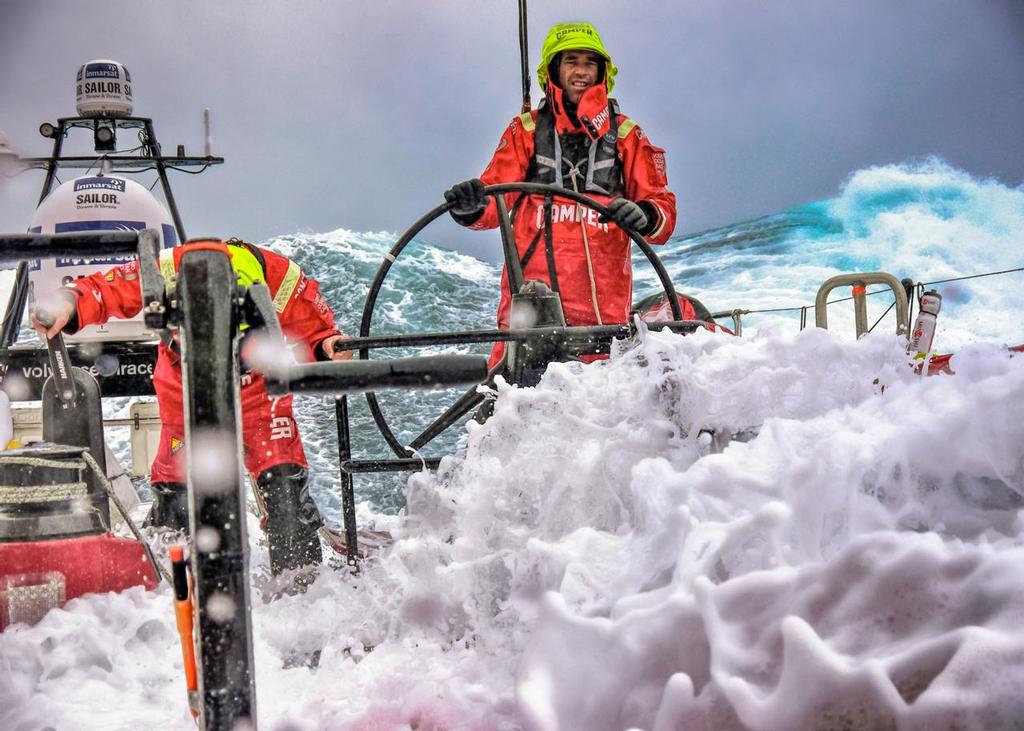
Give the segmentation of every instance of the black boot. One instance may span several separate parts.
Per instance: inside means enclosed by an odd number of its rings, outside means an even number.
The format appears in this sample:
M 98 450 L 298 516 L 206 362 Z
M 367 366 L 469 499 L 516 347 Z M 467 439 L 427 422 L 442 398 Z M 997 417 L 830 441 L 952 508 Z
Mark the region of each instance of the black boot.
M 185 484 L 172 482 L 158 482 L 150 484 L 154 497 L 150 511 L 143 523 L 144 527 L 163 527 L 178 531 L 189 532 L 189 507 L 187 489 Z
M 323 524 L 319 510 L 309 493 L 307 482 L 307 470 L 295 464 L 275 465 L 257 476 L 257 486 L 263 496 L 267 512 L 267 533 L 271 571 L 275 576 L 283 571 L 321 563 L 323 558 L 318 530 Z

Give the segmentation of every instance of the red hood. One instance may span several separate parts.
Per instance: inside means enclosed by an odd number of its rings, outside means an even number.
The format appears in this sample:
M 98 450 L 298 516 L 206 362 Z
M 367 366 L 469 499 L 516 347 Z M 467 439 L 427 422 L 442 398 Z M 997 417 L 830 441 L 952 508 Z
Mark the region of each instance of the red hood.
M 584 132 L 591 140 L 597 140 L 609 131 L 612 123 L 606 87 L 603 83 L 596 84 L 585 91 L 580 100 L 577 111 L 580 124 L 574 124 L 565 109 L 563 91 L 549 80 L 546 91 L 548 101 L 554 113 L 557 134 Z M 589 126 L 585 120 L 589 120 Z

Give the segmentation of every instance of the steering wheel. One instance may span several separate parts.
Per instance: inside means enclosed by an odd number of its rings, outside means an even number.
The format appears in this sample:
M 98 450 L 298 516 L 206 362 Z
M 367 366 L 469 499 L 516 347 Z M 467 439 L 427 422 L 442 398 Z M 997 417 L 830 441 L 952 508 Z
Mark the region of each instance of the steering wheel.
M 429 224 L 450 210 L 453 204 L 446 201 L 422 216 L 403 234 L 385 257 L 373 280 L 365 302 L 358 337 L 351 345 L 358 349 L 360 359 L 368 359 L 371 347 L 384 347 L 494 342 L 521 339 L 509 331 L 491 330 L 370 338 L 370 326 L 380 289 L 396 259 L 413 239 Z M 545 226 L 551 231 L 551 207 L 554 198 L 565 198 L 594 210 L 600 215 L 611 217 L 608 208 L 587 196 L 559 186 L 522 182 L 486 186 L 484 193 L 495 198 L 499 217 L 499 229 L 510 292 L 518 292 L 524 283 L 523 271 L 515 241 L 511 217 L 505 201 L 505 192 L 545 196 Z M 485 397 L 474 386 L 428 426 L 408 447 L 402 445 L 388 424 L 374 392 L 365 393 L 372 416 L 384 439 L 399 458 L 407 458 L 483 401 Z M 637 232 L 620 226 L 646 257 L 655 269 L 676 321 L 683 321 L 682 314 L 673 284 L 664 266 L 650 244 Z M 607 340 L 624 335 L 628 325 L 570 328 L 578 334 L 589 332 L 594 340 Z M 494 378 L 502 373 L 503 365 L 499 364 L 489 373 L 483 384 L 493 384 Z

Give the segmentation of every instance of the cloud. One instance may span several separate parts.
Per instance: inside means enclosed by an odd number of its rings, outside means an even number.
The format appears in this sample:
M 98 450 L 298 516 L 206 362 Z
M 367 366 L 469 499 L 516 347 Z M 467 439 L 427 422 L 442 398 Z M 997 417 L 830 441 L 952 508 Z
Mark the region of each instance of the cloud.
M 48 147 L 35 131 L 41 121 L 73 113 L 73 76 L 80 63 L 93 58 L 115 58 L 128 66 L 135 81 L 137 115 L 153 117 L 165 151 L 179 144 L 199 153 L 202 142 L 201 109 L 210 107 L 214 121 L 214 148 L 228 163 L 195 178 L 171 173 L 188 232 L 234 234 L 255 239 L 302 230 L 401 230 L 439 202 L 446 186 L 481 172 L 505 124 L 518 111 L 520 92 L 517 22 L 514 4 L 443 2 L 160 3 L 111 0 L 99 11 L 69 0 L 47 3 L 13 4 L 0 31 L 0 62 L 11 71 L 0 78 L 0 126 L 22 154 L 45 155 Z M 668 153 L 670 181 L 680 200 L 681 230 L 691 231 L 744 219 L 835 194 L 843 180 L 857 168 L 935 154 L 977 175 L 1018 183 L 1024 157 L 1018 126 L 1024 107 L 1019 79 L 1024 77 L 1021 13 L 1012 2 L 962 3 L 796 0 L 782 4 L 746 1 L 659 3 L 650 1 L 590 7 L 586 18 L 597 25 L 621 70 L 616 93 L 623 107 Z M 569 2 L 533 3 L 529 9 L 531 69 L 550 23 L 583 17 Z M 0 200 L 0 228 L 22 229 L 39 192 L 26 193 L 20 183 Z M 427 237 L 495 259 L 494 236 L 440 226 Z

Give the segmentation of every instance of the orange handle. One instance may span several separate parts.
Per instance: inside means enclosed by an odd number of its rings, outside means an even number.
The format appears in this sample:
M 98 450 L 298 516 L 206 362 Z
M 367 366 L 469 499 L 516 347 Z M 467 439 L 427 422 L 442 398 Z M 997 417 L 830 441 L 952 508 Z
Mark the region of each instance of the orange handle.
M 193 617 L 191 601 L 179 601 L 175 600 L 175 610 L 177 627 L 181 641 L 183 659 L 187 689 L 193 691 L 197 689 L 197 673 L 195 659 L 193 636 Z
M 171 560 L 175 594 L 174 605 L 177 628 L 181 644 L 184 669 L 190 709 L 194 717 L 199 717 L 198 696 L 198 681 L 195 657 L 193 607 L 190 583 L 187 576 L 187 568 L 182 545 L 170 546 L 169 552 Z

